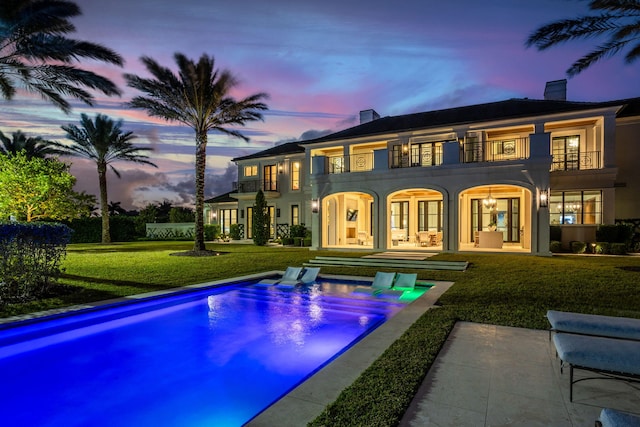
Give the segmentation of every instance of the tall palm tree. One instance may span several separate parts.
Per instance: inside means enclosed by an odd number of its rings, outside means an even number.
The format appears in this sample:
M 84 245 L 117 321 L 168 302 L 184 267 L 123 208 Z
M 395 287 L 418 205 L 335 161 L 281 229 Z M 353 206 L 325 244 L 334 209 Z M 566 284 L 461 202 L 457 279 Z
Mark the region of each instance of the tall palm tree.
M 94 97 L 88 90 L 97 90 L 109 96 L 121 93 L 115 84 L 108 79 L 90 71 L 79 68 L 74 64 L 80 59 L 91 59 L 122 66 L 123 58 L 113 51 L 101 45 L 85 41 L 69 38 L 65 35 L 76 31 L 69 19 L 82 14 L 75 2 L 59 0 L 1 0 L 0 5 L 0 94 L 4 99 L 11 100 L 15 95 L 19 85 L 27 90 L 38 94 L 66 112 L 70 112 L 71 106 L 64 96 L 70 96 L 92 106 Z
M 214 58 L 203 54 L 197 63 L 189 59 L 179 52 L 173 55 L 179 70 L 178 76 L 149 57 L 141 57 L 142 61 L 153 78 L 149 79 L 129 74 L 124 74 L 128 85 L 143 92 L 147 96 L 136 96 L 129 103 L 130 107 L 146 110 L 149 115 L 185 124 L 195 130 L 196 148 L 195 183 L 195 252 L 205 251 L 204 236 L 204 183 L 206 164 L 206 149 L 209 131 L 215 131 L 248 141 L 245 135 L 227 126 L 244 126 L 247 122 L 264 119 L 260 111 L 268 108 L 261 100 L 267 98 L 266 94 L 258 93 L 237 101 L 229 93 L 239 84 L 237 80 L 227 69 L 219 70 L 215 68 Z
M 44 158 L 49 155 L 54 155 L 59 152 L 52 146 L 52 141 L 45 140 L 41 137 L 28 137 L 21 131 L 19 130 L 12 133 L 12 137 L 10 139 L 0 130 L 0 153 L 7 155 L 14 155 L 19 152 L 24 150 L 24 151 L 28 160 L 35 157 Z
M 574 19 L 564 19 L 543 26 L 534 31 L 525 42 L 527 47 L 534 46 L 541 50 L 575 39 L 588 39 L 609 36 L 608 40 L 573 63 L 567 71 L 568 77 L 573 77 L 601 59 L 615 55 L 628 46 L 630 47 L 625 56 L 625 62 L 630 63 L 636 60 L 640 55 L 640 0 L 590 0 L 589 9 L 600 14 L 580 16 Z
M 118 178 L 122 177 L 119 172 L 111 163 L 118 161 L 125 161 L 149 165 L 158 167 L 148 160 L 148 156 L 142 153 L 153 149 L 136 147 L 131 142 L 136 136 L 131 132 L 122 132 L 122 120 L 114 121 L 105 115 L 97 114 L 94 121 L 85 114 L 81 114 L 80 127 L 70 124 L 62 127 L 73 144 L 68 146 L 60 143 L 54 143 L 60 154 L 84 158 L 95 162 L 97 166 L 100 194 L 100 206 L 102 218 L 102 243 L 111 243 L 109 223 L 109 209 L 106 174 L 108 165 Z

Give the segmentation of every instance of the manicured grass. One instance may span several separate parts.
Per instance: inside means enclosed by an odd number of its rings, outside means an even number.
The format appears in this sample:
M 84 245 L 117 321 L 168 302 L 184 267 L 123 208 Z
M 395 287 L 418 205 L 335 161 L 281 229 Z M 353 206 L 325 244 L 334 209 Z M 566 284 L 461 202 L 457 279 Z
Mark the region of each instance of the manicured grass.
M 456 282 L 439 300 L 441 307 L 427 312 L 412 326 L 311 424 L 315 426 L 348 426 L 355 425 L 382 426 L 397 425 L 450 331 L 457 320 L 541 329 L 549 327 L 544 316 L 548 309 L 554 309 L 640 318 L 640 257 L 586 256 L 556 256 L 547 258 L 522 255 L 490 254 L 439 254 L 433 260 L 463 260 L 472 263 L 466 272 L 415 270 L 421 280 L 446 280 Z M 191 249 L 190 242 L 138 242 L 112 245 L 70 245 L 64 266 L 66 270 L 60 282 L 74 291 L 65 295 L 33 303 L 8 306 L 0 315 L 4 317 L 17 314 L 226 278 L 270 270 L 283 270 L 289 265 L 299 265 L 318 255 L 347 256 L 363 256 L 363 252 L 310 251 L 302 248 L 260 247 L 249 245 L 224 244 L 208 245 L 209 249 L 224 252 L 221 256 L 196 258 L 172 256 L 168 254 Z M 322 267 L 322 273 L 373 276 L 378 269 L 358 267 Z

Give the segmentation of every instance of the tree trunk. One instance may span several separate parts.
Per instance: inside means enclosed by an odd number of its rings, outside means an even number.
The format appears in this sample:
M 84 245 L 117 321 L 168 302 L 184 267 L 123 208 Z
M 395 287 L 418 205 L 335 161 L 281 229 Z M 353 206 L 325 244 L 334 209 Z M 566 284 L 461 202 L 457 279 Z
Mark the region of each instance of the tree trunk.
M 204 187 L 206 164 L 206 155 L 207 135 L 206 131 L 200 131 L 196 130 L 196 147 L 195 182 L 195 234 L 194 251 L 202 251 L 206 250 L 204 239 Z
M 99 183 L 100 197 L 101 210 L 102 222 L 102 238 L 101 240 L 103 244 L 107 243 L 111 243 L 108 202 L 107 185 L 106 174 L 107 168 L 106 164 L 99 163 L 98 166 Z

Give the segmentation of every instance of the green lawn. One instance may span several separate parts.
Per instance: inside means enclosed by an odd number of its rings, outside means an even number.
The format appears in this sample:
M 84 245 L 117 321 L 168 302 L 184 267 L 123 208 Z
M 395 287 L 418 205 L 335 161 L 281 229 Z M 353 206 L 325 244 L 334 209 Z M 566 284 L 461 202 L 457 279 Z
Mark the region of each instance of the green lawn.
M 415 270 L 421 280 L 446 280 L 456 282 L 439 300 L 440 308 L 426 313 L 315 421 L 312 425 L 352 425 L 385 426 L 397 424 L 454 324 L 457 320 L 542 329 L 548 327 L 544 314 L 549 309 L 605 314 L 640 318 L 640 257 L 575 256 L 536 257 L 524 255 L 489 254 L 441 254 L 431 259 L 469 261 L 471 267 L 465 272 Z M 32 303 L 12 305 L 0 312 L 1 317 L 88 302 L 271 270 L 283 270 L 289 265 L 298 265 L 318 255 L 349 256 L 362 256 L 364 252 L 309 251 L 303 248 L 260 247 L 249 245 L 225 244 L 208 245 L 209 249 L 221 252 L 221 256 L 195 258 L 169 255 L 192 248 L 191 242 L 138 242 L 108 245 L 70 245 L 64 265 L 65 272 L 60 281 L 70 292 L 65 295 Z M 373 276 L 378 269 L 357 267 L 322 267 L 322 273 Z

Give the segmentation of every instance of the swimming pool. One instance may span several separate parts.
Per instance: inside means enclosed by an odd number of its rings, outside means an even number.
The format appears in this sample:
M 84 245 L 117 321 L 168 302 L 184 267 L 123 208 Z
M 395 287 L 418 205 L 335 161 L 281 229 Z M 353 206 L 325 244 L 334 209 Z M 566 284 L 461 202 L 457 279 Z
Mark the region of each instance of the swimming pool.
M 392 299 L 351 295 L 356 282 L 322 281 L 312 286 L 284 289 L 240 283 L 105 308 L 0 330 L 0 371 L 3 375 L 0 391 L 0 408 L 4 425 L 27 426 L 138 426 L 143 425 L 182 426 L 237 426 L 242 425 L 404 307 L 405 303 Z

